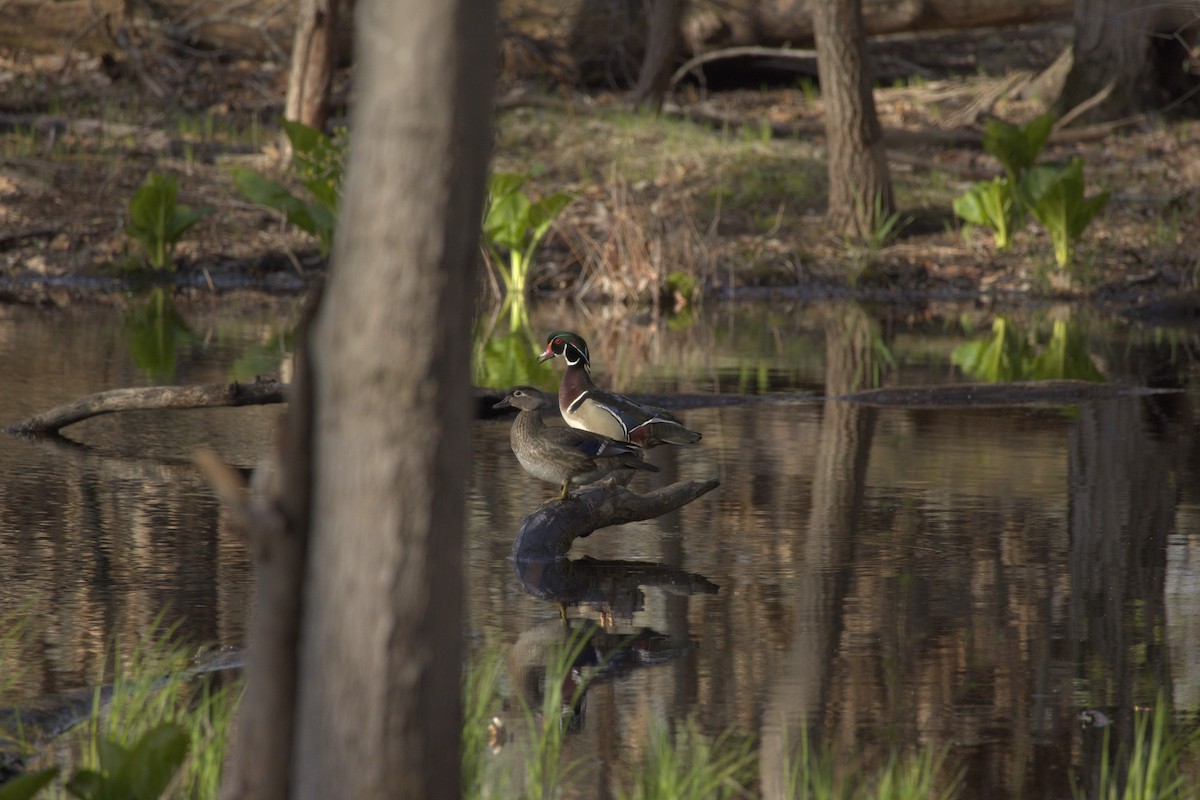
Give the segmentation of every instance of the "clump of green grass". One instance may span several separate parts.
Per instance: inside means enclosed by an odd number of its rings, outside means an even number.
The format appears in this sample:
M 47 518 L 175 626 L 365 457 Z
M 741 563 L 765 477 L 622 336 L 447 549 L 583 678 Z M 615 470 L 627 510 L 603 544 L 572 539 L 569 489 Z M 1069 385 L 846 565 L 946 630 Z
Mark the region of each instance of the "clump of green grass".
M 630 791 L 617 793 L 626 800 L 720 800 L 744 795 L 754 778 L 756 764 L 749 737 L 736 737 L 730 730 L 711 740 L 700 731 L 694 719 L 689 719 L 673 736 L 668 730 L 660 728 L 651 732 L 648 751 L 634 774 Z
M 1154 711 L 1137 714 L 1132 745 L 1125 749 L 1125 756 L 1114 765 L 1109 754 L 1108 728 L 1105 733 L 1099 776 L 1095 792 L 1089 795 L 1082 787 L 1075 786 L 1073 790 L 1075 797 L 1080 799 L 1090 797 L 1100 800 L 1165 800 L 1169 798 L 1192 797 L 1193 784 L 1182 768 L 1182 756 L 1200 743 L 1200 728 L 1184 733 L 1175 732 L 1170 726 L 1170 713 L 1164 698 L 1160 692 Z
M 95 770 L 101 769 L 101 743 L 108 741 L 131 749 L 148 733 L 168 723 L 178 727 L 188 738 L 187 756 L 172 785 L 180 797 L 213 798 L 218 796 L 221 771 L 231 723 L 241 692 L 241 682 L 217 688 L 209 676 L 192 676 L 195 663 L 192 651 L 174 640 L 173 631 L 155 626 L 131 652 L 116 658 L 110 696 L 105 703 L 103 690 L 97 690 L 90 718 L 74 736 L 81 757 L 77 767 Z
M 893 751 L 886 761 L 872 773 L 855 769 L 846 774 L 839 774 L 835 755 L 828 746 L 816 747 L 804 731 L 798 749 L 785 766 L 784 783 L 787 798 L 798 800 L 814 798 L 825 800 L 954 800 L 960 796 L 963 771 L 948 773 L 945 756 L 925 747 L 912 756 Z

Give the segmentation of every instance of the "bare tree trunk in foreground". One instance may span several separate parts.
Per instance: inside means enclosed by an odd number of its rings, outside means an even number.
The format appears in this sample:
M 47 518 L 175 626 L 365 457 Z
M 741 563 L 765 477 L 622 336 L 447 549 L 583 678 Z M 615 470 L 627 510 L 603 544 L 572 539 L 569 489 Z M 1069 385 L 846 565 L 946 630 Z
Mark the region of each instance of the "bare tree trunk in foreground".
M 302 625 L 293 780 L 296 797 L 458 798 L 459 792 L 462 542 L 472 394 L 469 376 L 471 300 L 488 149 L 495 48 L 495 5 L 453 0 L 365 0 L 359 5 L 356 36 L 361 97 L 354 114 L 347 184 L 328 286 L 313 329 L 314 450 L 310 553 Z
M 242 720 L 262 719 L 263 702 L 276 704 L 293 684 L 294 730 L 285 710 L 276 731 L 239 732 L 237 755 L 264 790 L 231 785 L 239 773 L 226 775 L 226 798 L 459 798 L 461 547 L 472 401 L 469 377 L 471 298 L 488 150 L 494 61 L 495 5 L 461 0 L 361 0 L 357 13 L 359 103 L 354 111 L 344 204 L 325 293 L 306 340 L 312 404 L 295 402 L 289 411 L 291 447 L 279 509 L 288 528 L 285 541 L 307 543 L 297 658 L 283 661 L 272 681 L 254 681 L 256 665 L 282 662 L 252 638 Z

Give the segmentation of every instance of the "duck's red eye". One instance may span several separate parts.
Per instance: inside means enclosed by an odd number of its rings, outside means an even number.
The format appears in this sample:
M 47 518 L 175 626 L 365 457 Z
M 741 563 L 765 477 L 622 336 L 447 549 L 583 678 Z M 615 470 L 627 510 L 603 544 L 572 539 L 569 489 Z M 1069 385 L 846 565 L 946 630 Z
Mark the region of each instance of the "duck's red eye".
M 554 340 L 554 345 L 559 345 L 563 344 L 563 341 L 561 337 L 559 337 Z

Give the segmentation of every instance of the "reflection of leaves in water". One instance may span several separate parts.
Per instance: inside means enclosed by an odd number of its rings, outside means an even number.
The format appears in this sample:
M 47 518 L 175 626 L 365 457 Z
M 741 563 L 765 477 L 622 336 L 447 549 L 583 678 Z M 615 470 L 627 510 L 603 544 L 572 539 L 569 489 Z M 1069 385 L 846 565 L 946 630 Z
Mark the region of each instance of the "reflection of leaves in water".
M 1064 321 L 1055 321 L 1051 338 L 1038 350 L 1034 337 L 1024 335 L 1006 318 L 997 316 L 990 336 L 960 345 L 952 354 L 952 362 L 970 376 L 989 382 L 1006 382 L 1030 380 L 1076 379 L 1103 382 L 1103 376 L 1086 350 L 1079 334 Z
M 555 383 L 555 373 L 550 363 L 537 363 L 538 350 L 526 331 L 519 330 L 503 334 L 494 333 L 475 350 L 474 379 L 477 386 L 504 389 L 516 385 L 532 385 L 542 387 L 553 387 Z
M 1084 347 L 1080 336 L 1063 321 L 1056 319 L 1050 341 L 1045 348 L 1033 361 L 1031 368 L 1031 375 L 1037 379 L 1072 378 L 1093 381 L 1103 381 L 1104 377 L 1097 368 Z
M 155 380 L 169 380 L 174 379 L 177 349 L 193 340 L 191 332 L 161 288 L 156 288 L 150 292 L 148 303 L 141 309 L 132 311 L 125 317 L 125 325 L 130 334 L 130 350 L 132 359 L 137 366 Z
M 237 359 L 230 370 L 230 378 L 236 381 L 249 382 L 259 377 L 274 376 L 283 377 L 280 375 L 282 362 L 293 350 L 294 343 L 290 334 L 277 334 L 271 335 L 266 342 L 249 346 Z

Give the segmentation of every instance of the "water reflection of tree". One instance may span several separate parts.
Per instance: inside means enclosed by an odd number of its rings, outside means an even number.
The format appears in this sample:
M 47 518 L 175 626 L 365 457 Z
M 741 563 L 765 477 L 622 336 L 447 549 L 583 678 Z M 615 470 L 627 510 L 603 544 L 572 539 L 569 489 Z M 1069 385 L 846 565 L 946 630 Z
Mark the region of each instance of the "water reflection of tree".
M 812 508 L 801 553 L 803 561 L 796 584 L 794 629 L 786 662 L 771 689 L 764 714 L 760 763 L 763 793 L 766 798 L 786 796 L 787 764 L 799 745 L 803 732 L 825 713 L 834 657 L 842 627 L 842 610 L 853 554 L 857 512 L 861 506 L 870 445 L 875 419 L 874 408 L 828 399 L 823 410 L 812 491 Z M 832 397 L 867 388 L 875 374 L 874 361 L 878 352 L 879 326 L 861 307 L 850 305 L 830 317 L 826 326 L 826 395 Z
M 1081 665 L 1083 686 L 1091 705 L 1111 707 L 1118 741 L 1129 743 L 1134 731 L 1134 705 L 1151 703 L 1160 689 L 1169 700 L 1172 687 L 1168 650 L 1165 599 L 1168 541 L 1176 529 L 1176 513 L 1192 417 L 1184 394 L 1139 398 L 1121 398 L 1085 405 L 1070 433 L 1070 563 L 1071 589 L 1068 624 L 1072 663 Z M 1085 781 L 1097 780 L 1103 739 L 1098 734 L 1084 739 Z

